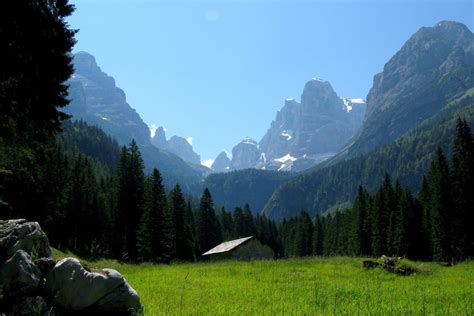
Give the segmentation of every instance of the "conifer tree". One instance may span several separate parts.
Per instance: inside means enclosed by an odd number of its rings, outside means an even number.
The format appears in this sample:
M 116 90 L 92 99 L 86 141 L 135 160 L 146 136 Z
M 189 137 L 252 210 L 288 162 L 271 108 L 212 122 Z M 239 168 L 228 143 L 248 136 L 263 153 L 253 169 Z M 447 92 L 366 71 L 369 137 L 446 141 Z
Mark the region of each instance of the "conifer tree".
M 314 230 L 313 237 L 313 253 L 318 256 L 322 255 L 323 253 L 324 237 L 325 233 L 323 229 L 324 226 L 322 217 L 318 214 L 317 213 L 315 220 Z
M 234 234 L 234 238 L 239 238 L 246 237 L 245 218 L 244 219 L 243 209 L 239 207 L 236 207 L 233 214 Z
M 474 144 L 472 135 L 468 125 L 465 119 L 458 118 L 457 123 L 453 147 L 452 164 L 452 174 L 453 200 L 454 204 L 452 220 L 453 255 L 458 259 L 466 258 L 474 254 L 474 235 L 472 225 L 474 222 L 474 196 L 473 192 L 474 184 Z
M 243 225 L 244 231 L 242 237 L 246 237 L 256 235 L 256 229 L 253 216 L 250 208 L 249 204 L 245 204 L 243 211 Z
M 119 240 L 122 235 L 124 240 L 120 240 L 115 241 L 115 253 L 116 257 L 132 261 L 137 259 L 137 234 L 139 222 L 142 214 L 144 194 L 144 186 L 145 178 L 143 170 L 144 166 L 138 147 L 134 139 L 128 148 L 124 147 L 121 152 L 117 175 L 118 188 L 117 191 L 117 209 L 115 227 L 115 235 Z
M 429 174 L 430 198 L 431 232 L 431 238 L 433 259 L 437 261 L 449 261 L 452 259 L 451 238 L 451 216 L 450 212 L 452 207 L 451 188 L 449 170 L 449 166 L 441 148 L 437 148 L 435 160 L 432 162 Z
M 431 225 L 431 195 L 429 182 L 428 177 L 424 176 L 422 180 L 422 183 L 420 191 L 418 195 L 418 199 L 420 204 L 422 215 L 422 220 L 420 245 L 421 251 L 419 254 L 422 259 L 432 260 L 432 243 L 431 238 L 432 234 Z
M 169 209 L 173 217 L 174 229 L 173 228 L 174 236 L 174 247 L 175 258 L 182 261 L 194 259 L 194 253 L 193 236 L 191 228 L 191 223 L 187 216 L 187 207 L 185 199 L 179 185 L 176 185 L 174 189 L 171 191 L 169 201 Z
M 391 184 L 391 180 L 388 174 L 385 175 L 383 182 L 376 194 L 372 206 L 373 213 L 371 215 L 373 219 L 372 232 L 372 252 L 374 256 L 379 256 L 387 252 L 387 240 L 388 242 L 387 228 L 389 224 L 390 214 L 395 208 L 396 204 L 394 198 L 393 188 Z
M 155 168 L 146 181 L 144 203 L 144 209 L 137 234 L 137 242 L 138 258 L 141 260 L 159 262 L 164 261 L 163 256 L 165 249 L 163 233 L 164 217 L 166 209 L 166 200 L 165 191 L 162 182 L 162 178 L 159 170 Z
M 314 230 L 312 222 L 307 212 L 302 210 L 299 215 L 297 221 L 295 240 L 295 255 L 299 257 L 310 256 L 313 252 L 312 248 L 313 236 L 313 230 Z
M 222 235 L 220 225 L 218 220 L 215 214 L 214 208 L 214 204 L 210 193 L 207 187 L 204 191 L 200 201 L 200 205 L 197 213 L 196 220 L 196 232 L 198 243 L 199 249 L 198 256 L 219 244 L 222 240 Z
M 234 239 L 234 225 L 232 215 L 228 212 L 226 211 L 225 207 L 222 207 L 219 216 L 220 222 L 222 229 L 223 239 L 225 240 L 229 240 Z

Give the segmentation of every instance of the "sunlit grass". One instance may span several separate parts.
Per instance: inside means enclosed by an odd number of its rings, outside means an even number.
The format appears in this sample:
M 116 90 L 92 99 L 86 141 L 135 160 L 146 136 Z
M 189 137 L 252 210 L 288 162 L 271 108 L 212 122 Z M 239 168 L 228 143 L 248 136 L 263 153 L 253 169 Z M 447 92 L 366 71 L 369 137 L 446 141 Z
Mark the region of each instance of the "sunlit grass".
M 87 263 L 94 268 L 110 267 L 119 270 L 139 293 L 147 315 L 297 315 L 474 315 L 474 261 L 461 263 L 453 267 L 443 267 L 434 263 L 411 263 L 425 272 L 410 276 L 400 276 L 388 273 L 378 268 L 373 270 L 363 270 L 361 258 L 336 257 L 328 258 L 291 259 L 275 261 L 233 262 L 156 265 L 146 264 L 136 265 L 120 264 L 114 261 L 103 260 Z M 56 256 L 65 256 L 55 251 Z

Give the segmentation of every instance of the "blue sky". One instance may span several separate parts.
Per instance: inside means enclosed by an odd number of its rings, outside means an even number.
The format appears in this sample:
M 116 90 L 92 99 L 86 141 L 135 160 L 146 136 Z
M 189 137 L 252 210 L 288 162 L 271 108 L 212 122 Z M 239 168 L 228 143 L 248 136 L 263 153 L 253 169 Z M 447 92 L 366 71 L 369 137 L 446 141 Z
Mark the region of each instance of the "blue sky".
M 378 1 L 373 0 L 355 1 L 268 0 L 214 1 L 182 0 L 166 1 L 154 0 L 72 0 L 77 10 L 69 20 L 71 26 L 79 30 L 75 51 L 86 51 L 94 55 L 103 71 L 114 77 L 118 86 L 125 91 L 129 104 L 136 109 L 146 123 L 166 127 L 168 138 L 174 135 L 192 138 L 194 148 L 201 156 L 201 160 L 212 159 L 223 150 L 229 151 L 247 135 L 259 141 L 287 97 L 299 100 L 305 83 L 313 77 L 319 77 L 329 81 L 340 96 L 365 98 L 372 84 L 373 77 L 413 33 L 423 26 L 431 26 L 442 20 L 453 20 L 465 23 L 472 31 L 474 24 L 473 1 L 410 1 L 406 0 Z

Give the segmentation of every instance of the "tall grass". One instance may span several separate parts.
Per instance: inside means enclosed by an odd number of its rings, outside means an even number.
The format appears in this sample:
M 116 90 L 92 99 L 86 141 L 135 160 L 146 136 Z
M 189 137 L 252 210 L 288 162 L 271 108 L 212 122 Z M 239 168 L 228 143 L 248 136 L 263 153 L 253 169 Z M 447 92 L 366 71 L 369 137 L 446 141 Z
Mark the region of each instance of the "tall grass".
M 110 267 L 121 272 L 138 292 L 145 307 L 145 315 L 350 315 L 474 315 L 474 262 L 465 262 L 452 267 L 443 267 L 433 263 L 413 263 L 424 272 L 409 276 L 398 276 L 379 269 L 363 270 L 361 258 L 336 257 L 328 258 L 291 259 L 276 261 L 234 262 L 157 265 L 146 264 L 136 265 L 126 265 L 111 261 L 101 261 L 89 263 L 93 268 Z

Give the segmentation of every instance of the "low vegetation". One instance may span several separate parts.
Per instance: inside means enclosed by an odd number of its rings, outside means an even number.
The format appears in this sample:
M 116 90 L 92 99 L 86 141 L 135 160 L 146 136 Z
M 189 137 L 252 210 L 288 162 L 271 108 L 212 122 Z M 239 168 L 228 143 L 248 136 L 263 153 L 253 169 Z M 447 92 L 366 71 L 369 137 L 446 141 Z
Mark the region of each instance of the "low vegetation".
M 115 261 L 104 260 L 86 263 L 92 268 L 109 267 L 119 270 L 139 293 L 145 309 L 145 315 L 197 315 L 202 314 L 249 315 L 359 315 L 474 315 L 474 261 L 468 261 L 449 267 L 433 263 L 408 261 L 403 260 L 404 264 L 408 264 L 421 272 L 408 276 L 400 276 L 378 268 L 367 270 L 362 267 L 363 258 L 335 257 L 313 257 L 309 258 L 246 262 L 192 263 L 164 265 L 143 264 L 139 265 L 121 264 Z M 55 255 L 60 257 L 67 255 L 56 251 Z

